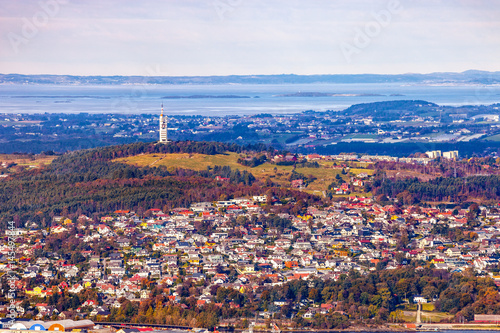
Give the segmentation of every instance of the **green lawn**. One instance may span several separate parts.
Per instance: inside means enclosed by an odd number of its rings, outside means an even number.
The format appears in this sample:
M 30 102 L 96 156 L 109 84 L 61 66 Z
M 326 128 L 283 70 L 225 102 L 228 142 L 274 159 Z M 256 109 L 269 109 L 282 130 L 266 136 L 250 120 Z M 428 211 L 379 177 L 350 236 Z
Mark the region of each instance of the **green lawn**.
M 454 315 L 444 312 L 425 312 L 425 311 L 421 313 L 421 321 L 424 323 L 431 321 L 429 322 L 441 322 L 439 321 L 444 320 L 451 321 L 454 317 Z
M 403 311 L 402 321 L 404 322 L 413 323 L 416 321 L 416 312 L 408 311 Z
M 422 304 L 422 310 L 425 311 L 434 311 L 435 309 L 435 305 L 431 303 L 425 303 L 427 304 Z

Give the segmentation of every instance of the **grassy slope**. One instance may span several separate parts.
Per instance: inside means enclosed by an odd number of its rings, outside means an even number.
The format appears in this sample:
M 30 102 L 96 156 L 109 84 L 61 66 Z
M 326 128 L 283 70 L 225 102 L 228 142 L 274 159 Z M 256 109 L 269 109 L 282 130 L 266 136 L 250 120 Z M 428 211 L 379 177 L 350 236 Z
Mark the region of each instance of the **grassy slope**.
M 288 186 L 290 182 L 288 180 L 293 169 L 293 166 L 279 166 L 266 163 L 253 168 L 244 166 L 237 163 L 239 154 L 235 153 L 212 155 L 194 154 L 181 153 L 177 154 L 147 154 L 113 160 L 116 162 L 121 162 L 138 166 L 165 166 L 170 169 L 181 168 L 195 170 L 205 170 L 208 166 L 212 167 L 216 165 L 223 166 L 228 166 L 234 169 L 245 170 L 252 173 L 257 179 L 265 179 L 269 177 L 273 182 Z M 320 162 L 321 168 L 297 168 L 296 172 L 301 173 L 307 176 L 311 175 L 317 179 L 308 186 L 308 192 L 321 191 L 326 190 L 329 185 L 342 170 L 332 168 L 334 162 Z M 356 174 L 363 172 L 371 174 L 373 170 L 352 168 L 349 172 Z M 346 181 L 348 176 L 343 176 Z
M 0 164 L 4 162 L 9 163 L 14 163 L 18 165 L 25 166 L 29 166 L 34 165 L 32 166 L 45 165 L 49 164 L 58 156 L 47 156 L 33 155 L 32 157 L 25 155 L 2 154 L 0 154 Z
M 451 314 L 444 312 L 436 312 L 434 304 L 430 303 L 422 304 L 422 310 L 421 317 L 422 323 L 426 323 L 431 322 L 435 323 L 444 320 L 451 321 L 455 317 Z M 403 310 L 403 318 L 402 318 L 404 322 L 415 322 L 416 318 L 416 304 L 406 305 L 405 303 L 405 310 Z

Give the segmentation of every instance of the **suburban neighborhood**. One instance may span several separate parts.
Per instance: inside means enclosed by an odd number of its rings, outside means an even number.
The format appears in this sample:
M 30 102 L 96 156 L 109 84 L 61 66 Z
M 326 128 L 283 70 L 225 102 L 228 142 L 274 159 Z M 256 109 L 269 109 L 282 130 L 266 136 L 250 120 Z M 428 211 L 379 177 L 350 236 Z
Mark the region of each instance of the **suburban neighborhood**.
M 479 274 L 491 277 L 500 284 L 498 246 L 500 211 L 492 207 L 479 207 L 479 224 L 471 231 L 465 231 L 469 210 L 426 208 L 414 206 L 383 206 L 366 197 L 347 196 L 327 207 L 309 207 L 306 214 L 296 216 L 285 213 L 267 213 L 261 208 L 266 204 L 278 208 L 284 201 L 293 199 L 261 195 L 213 202 L 197 202 L 188 207 L 164 211 L 156 207 L 141 213 L 125 210 L 117 210 L 96 220 L 82 214 L 73 220 L 63 216 L 54 216 L 51 227 L 43 230 L 35 226 L 15 230 L 16 246 L 15 265 L 8 264 L 5 259 L 11 248 L 4 246 L 0 250 L 4 255 L 2 270 L 13 270 L 17 276 L 16 310 L 28 318 L 40 320 L 86 319 L 105 320 L 125 302 L 140 302 L 158 296 L 158 286 L 172 304 L 201 307 L 208 304 L 238 308 L 244 305 L 234 301 L 224 304 L 216 291 L 220 287 L 240 293 L 251 292 L 258 298 L 270 287 L 283 285 L 289 281 L 337 280 L 353 271 L 365 276 L 371 271 L 394 270 L 414 262 L 418 271 L 428 267 L 450 272 L 474 271 Z M 338 312 L 338 302 L 319 304 L 306 296 L 300 303 L 295 303 L 289 313 L 311 320 L 316 313 Z M 63 312 L 54 305 L 58 294 L 93 295 L 95 299 L 81 297 L 79 302 L 72 301 Z M 274 299 L 265 310 L 258 312 L 259 318 L 271 318 L 289 302 L 283 299 Z M 425 295 L 409 294 L 402 298 L 409 303 L 433 303 L 439 296 L 428 289 Z M 62 251 L 62 241 L 82 244 L 72 253 Z M 187 280 L 199 287 L 186 293 L 182 286 Z

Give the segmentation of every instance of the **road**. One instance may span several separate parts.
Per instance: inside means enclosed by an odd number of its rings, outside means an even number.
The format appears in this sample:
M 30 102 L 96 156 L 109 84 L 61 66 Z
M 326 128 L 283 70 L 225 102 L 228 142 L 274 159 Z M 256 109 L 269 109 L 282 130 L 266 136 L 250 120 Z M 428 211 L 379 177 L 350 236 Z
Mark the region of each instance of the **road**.
M 421 303 L 418 303 L 417 306 L 417 312 L 416 319 L 416 323 L 419 324 L 421 323 L 421 311 L 422 307 Z
M 194 328 L 186 326 L 170 325 L 154 324 L 128 323 L 106 322 L 93 322 L 96 324 L 107 326 L 111 326 L 119 328 L 140 327 L 145 327 L 162 328 L 184 330 L 190 330 Z

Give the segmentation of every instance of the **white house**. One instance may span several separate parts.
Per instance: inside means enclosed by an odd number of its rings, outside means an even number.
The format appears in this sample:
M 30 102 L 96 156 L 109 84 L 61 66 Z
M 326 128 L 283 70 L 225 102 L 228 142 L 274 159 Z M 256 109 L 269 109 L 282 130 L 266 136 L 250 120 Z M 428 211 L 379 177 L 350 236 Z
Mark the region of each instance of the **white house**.
M 414 296 L 413 297 L 413 302 L 415 303 L 419 303 L 423 304 L 427 303 L 427 299 L 420 295 L 416 295 Z

